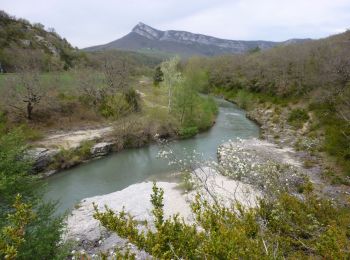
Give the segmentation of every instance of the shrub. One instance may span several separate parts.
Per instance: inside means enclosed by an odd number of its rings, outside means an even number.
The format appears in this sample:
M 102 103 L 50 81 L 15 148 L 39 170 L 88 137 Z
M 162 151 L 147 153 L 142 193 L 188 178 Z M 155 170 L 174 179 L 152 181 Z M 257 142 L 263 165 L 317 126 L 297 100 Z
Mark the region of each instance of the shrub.
M 53 163 L 51 166 L 56 169 L 57 168 L 65 169 L 78 164 L 85 160 L 89 158 L 91 154 L 91 148 L 93 144 L 93 141 L 86 141 L 81 143 L 79 147 L 76 149 L 61 149 L 59 153 L 56 155 Z
M 108 96 L 100 107 L 100 112 L 104 117 L 109 118 L 118 119 L 125 116 L 131 112 L 133 108 L 130 105 L 122 94 L 116 94 L 112 96 Z
M 125 99 L 126 101 L 132 109 L 132 111 L 136 112 L 140 110 L 139 100 L 140 98 L 138 93 L 133 89 L 128 89 L 126 93 L 123 95 L 125 95 Z
M 195 136 L 198 132 L 198 128 L 195 126 L 191 126 L 193 127 L 186 127 L 180 128 L 179 133 L 182 138 L 189 138 Z
M 43 184 L 41 180 L 36 176 L 30 174 L 31 167 L 31 162 L 27 160 L 28 156 L 24 142 L 24 135 L 20 129 L 1 136 L 0 139 L 0 209 L 0 230 L 6 230 L 11 232 L 11 239 L 5 233 L 0 235 L 0 258 L 9 252 L 2 251 L 4 243 L 14 246 L 11 250 L 15 255 L 16 259 L 55 259 L 62 253 L 60 260 L 65 258 L 64 254 L 61 250 L 60 242 L 64 224 L 61 216 L 53 215 L 57 204 L 49 202 L 44 202 L 42 198 Z M 28 213 L 35 217 L 27 219 Z M 18 243 L 13 243 L 12 239 L 16 239 Z M 21 200 L 16 199 L 19 193 Z M 15 203 L 15 209 L 11 206 Z M 15 259 L 10 256 L 9 259 Z
M 301 200 L 287 193 L 282 193 L 273 201 L 261 199 L 257 208 L 246 209 L 237 202 L 228 207 L 217 204 L 210 204 L 197 195 L 191 207 L 195 217 L 196 222 L 201 228 L 186 223 L 176 215 L 166 219 L 164 215 L 163 202 L 164 191 L 154 184 L 151 202 L 153 206 L 154 229 L 147 225 L 145 231 L 138 231 L 138 223 L 131 215 L 127 214 L 124 210 L 116 214 L 106 206 L 106 212 L 100 212 L 95 204 L 94 217 L 107 229 L 115 232 L 120 236 L 127 239 L 156 258 L 165 259 L 240 259 L 321 258 L 338 259 L 350 257 L 348 236 L 350 220 L 350 211 L 346 208 L 335 208 L 329 201 L 320 199 L 308 194 Z
M 235 97 L 235 101 L 238 105 L 240 107 L 243 109 L 247 109 L 251 107 L 252 99 L 253 99 L 253 95 L 248 92 L 243 90 L 239 90 L 236 95 Z
M 288 122 L 294 126 L 300 128 L 304 122 L 305 123 L 308 119 L 309 121 L 309 116 L 307 112 L 303 109 L 299 109 L 299 108 L 297 109 L 293 109 L 290 113 L 288 118 Z

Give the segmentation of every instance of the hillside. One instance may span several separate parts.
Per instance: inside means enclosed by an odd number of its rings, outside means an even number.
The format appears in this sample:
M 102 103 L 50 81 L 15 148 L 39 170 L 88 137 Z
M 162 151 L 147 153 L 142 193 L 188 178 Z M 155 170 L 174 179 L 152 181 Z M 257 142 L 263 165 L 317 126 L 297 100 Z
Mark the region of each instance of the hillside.
M 45 71 L 67 69 L 72 67 L 81 54 L 76 49 L 72 47 L 68 41 L 57 34 L 54 29 L 50 28 L 46 31 L 43 24 L 38 23 L 32 24 L 28 21 L 24 19 L 19 19 L 9 15 L 3 11 L 0 11 L 0 71 L 11 72 L 22 68 L 27 65 L 29 59 L 35 59 L 35 63 L 40 69 Z
M 252 41 L 226 40 L 200 34 L 195 34 L 190 32 L 170 30 L 166 31 L 157 30 L 141 22 L 135 26 L 129 34 L 119 39 L 106 44 L 91 47 L 84 49 L 87 51 L 91 51 L 111 49 L 118 49 L 138 51 L 142 52 L 169 53 L 175 53 L 184 56 L 190 56 L 194 55 L 205 56 L 213 56 L 234 53 L 244 53 L 258 48 L 261 49 L 269 49 L 280 44 L 286 45 L 305 41 L 304 39 L 293 39 L 282 42 L 262 41 Z

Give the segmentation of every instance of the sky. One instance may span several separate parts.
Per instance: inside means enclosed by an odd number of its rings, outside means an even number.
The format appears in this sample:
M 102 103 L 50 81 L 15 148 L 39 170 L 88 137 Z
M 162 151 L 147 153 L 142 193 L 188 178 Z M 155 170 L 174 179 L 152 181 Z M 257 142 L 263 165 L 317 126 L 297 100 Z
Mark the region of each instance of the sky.
M 0 9 L 19 18 L 24 18 L 32 22 L 40 22 L 47 28 L 51 27 L 74 46 L 81 48 L 106 43 L 117 39 L 129 33 L 138 22 L 142 22 L 148 25 L 161 30 L 181 30 L 204 34 L 226 39 L 243 40 L 262 40 L 281 41 L 293 38 L 321 38 L 350 29 L 350 0 L 142 0 L 17 0 L 0 0 Z

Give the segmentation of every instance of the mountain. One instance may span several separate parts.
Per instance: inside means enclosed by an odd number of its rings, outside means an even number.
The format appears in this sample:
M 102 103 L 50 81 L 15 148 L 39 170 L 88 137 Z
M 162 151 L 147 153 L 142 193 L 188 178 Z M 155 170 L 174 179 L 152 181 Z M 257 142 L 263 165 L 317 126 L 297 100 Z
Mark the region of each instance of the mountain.
M 37 23 L 32 24 L 27 20 L 11 16 L 5 12 L 0 10 L 0 72 L 3 71 L 12 72 L 26 65 L 29 66 L 34 66 L 33 59 L 35 59 L 36 66 L 43 70 L 54 70 L 67 69 L 73 66 L 80 55 L 79 50 L 72 47 L 67 40 L 58 35 L 51 27 L 47 31 L 43 24 Z
M 170 30 L 164 31 L 158 30 L 140 22 L 134 27 L 130 33 L 119 39 L 103 45 L 93 46 L 83 50 L 92 51 L 115 49 L 129 50 L 143 52 L 175 53 L 184 56 L 198 55 L 203 56 L 212 56 L 231 53 L 243 53 L 258 48 L 263 50 L 268 49 L 280 44 L 291 44 L 305 41 L 305 39 L 293 39 L 283 42 L 261 41 L 251 41 L 227 40 L 199 34 L 195 34 L 190 32 Z

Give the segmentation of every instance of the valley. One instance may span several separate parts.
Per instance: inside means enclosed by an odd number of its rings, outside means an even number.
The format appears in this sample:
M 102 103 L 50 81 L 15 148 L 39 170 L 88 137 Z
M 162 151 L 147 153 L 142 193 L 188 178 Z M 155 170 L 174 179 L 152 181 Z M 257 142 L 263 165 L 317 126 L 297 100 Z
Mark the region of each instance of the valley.
M 350 83 L 350 32 L 346 31 L 320 39 L 294 38 L 279 41 L 261 40 L 228 40 L 182 30 L 159 30 L 141 22 L 123 37 L 105 44 L 78 49 L 52 29 L 0 11 L 0 258 L 9 259 L 333 259 L 348 259 L 350 255 Z

